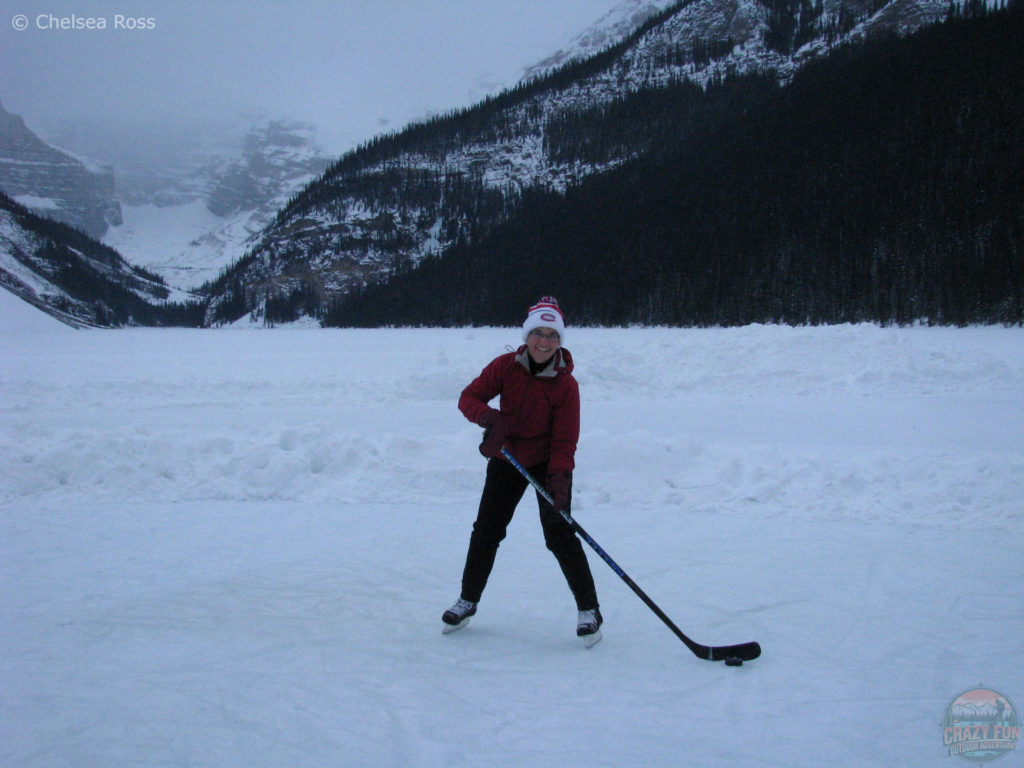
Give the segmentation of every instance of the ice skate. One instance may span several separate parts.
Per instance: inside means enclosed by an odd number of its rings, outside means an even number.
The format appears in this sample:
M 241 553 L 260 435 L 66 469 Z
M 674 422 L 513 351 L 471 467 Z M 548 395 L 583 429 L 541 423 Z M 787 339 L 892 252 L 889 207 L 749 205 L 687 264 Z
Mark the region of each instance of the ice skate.
M 590 648 L 602 639 L 602 635 L 600 627 L 604 620 L 597 608 L 578 612 L 577 636 L 583 640 L 585 648 Z
M 476 611 L 476 603 L 467 601 L 460 598 L 452 607 L 444 612 L 442 619 L 445 625 L 442 630 L 443 634 L 447 634 L 462 628 L 468 624 L 470 617 L 474 615 Z

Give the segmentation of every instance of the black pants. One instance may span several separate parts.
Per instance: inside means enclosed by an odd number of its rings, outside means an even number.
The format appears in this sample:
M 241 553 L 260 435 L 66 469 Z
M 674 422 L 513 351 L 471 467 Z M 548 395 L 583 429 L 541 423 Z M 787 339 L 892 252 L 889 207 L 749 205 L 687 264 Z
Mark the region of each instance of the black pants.
M 500 542 L 505 538 L 507 527 L 529 483 L 513 466 L 500 459 L 493 459 L 488 462 L 486 479 L 477 517 L 473 527 L 463 578 L 461 598 L 475 603 L 479 602 L 491 571 Z M 573 594 L 578 610 L 589 610 L 599 607 L 593 577 L 582 545 L 569 524 L 541 495 L 537 493 L 540 516 L 547 548 L 554 554 Z M 531 475 L 538 478 L 546 477 L 547 464 L 543 464 L 529 469 Z

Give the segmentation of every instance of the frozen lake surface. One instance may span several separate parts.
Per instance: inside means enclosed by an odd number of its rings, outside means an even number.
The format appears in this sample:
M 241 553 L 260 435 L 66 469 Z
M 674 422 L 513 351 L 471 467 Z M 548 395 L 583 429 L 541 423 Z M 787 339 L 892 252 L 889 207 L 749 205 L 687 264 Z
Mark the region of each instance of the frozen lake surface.
M 679 766 L 951 765 L 938 722 L 956 692 L 984 682 L 1024 705 L 1024 330 L 904 328 L 569 329 L 583 406 L 573 514 L 686 634 L 707 645 L 760 641 L 764 656 L 737 669 L 697 660 L 594 553 L 589 553 L 606 621 L 603 641 L 587 652 L 574 637 L 575 605 L 542 538 L 533 501 L 521 503 L 476 617 L 464 631 L 442 637 L 440 615 L 455 599 L 484 471 L 477 429 L 455 409 L 459 391 L 519 333 L 508 329 L 196 331 L 184 330 L 71 331 L 15 309 L 0 290 L 0 762 L 12 766 Z

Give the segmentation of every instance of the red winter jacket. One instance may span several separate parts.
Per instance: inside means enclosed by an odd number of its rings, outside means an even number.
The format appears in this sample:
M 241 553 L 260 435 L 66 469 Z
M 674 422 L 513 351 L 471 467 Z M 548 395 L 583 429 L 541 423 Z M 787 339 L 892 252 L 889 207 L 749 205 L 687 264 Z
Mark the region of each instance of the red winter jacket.
M 522 465 L 531 467 L 548 461 L 548 473 L 572 471 L 580 427 L 579 412 L 580 403 L 578 385 L 572 374 L 573 362 L 569 350 L 558 348 L 549 365 L 535 376 L 531 373 L 525 344 L 517 352 L 501 355 L 486 366 L 482 372 L 462 393 L 458 405 L 463 414 L 475 424 L 488 409 L 488 402 L 500 394 L 500 411 L 508 428 L 504 445 Z

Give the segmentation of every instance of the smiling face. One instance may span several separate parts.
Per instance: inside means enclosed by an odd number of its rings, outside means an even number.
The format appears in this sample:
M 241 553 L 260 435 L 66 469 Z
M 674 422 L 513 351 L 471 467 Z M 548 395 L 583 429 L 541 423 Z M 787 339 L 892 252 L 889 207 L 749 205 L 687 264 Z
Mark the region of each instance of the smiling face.
M 538 363 L 542 364 L 548 362 L 560 346 L 560 338 L 558 332 L 551 328 L 545 327 L 539 327 L 530 331 L 527 337 L 527 346 L 531 357 Z

